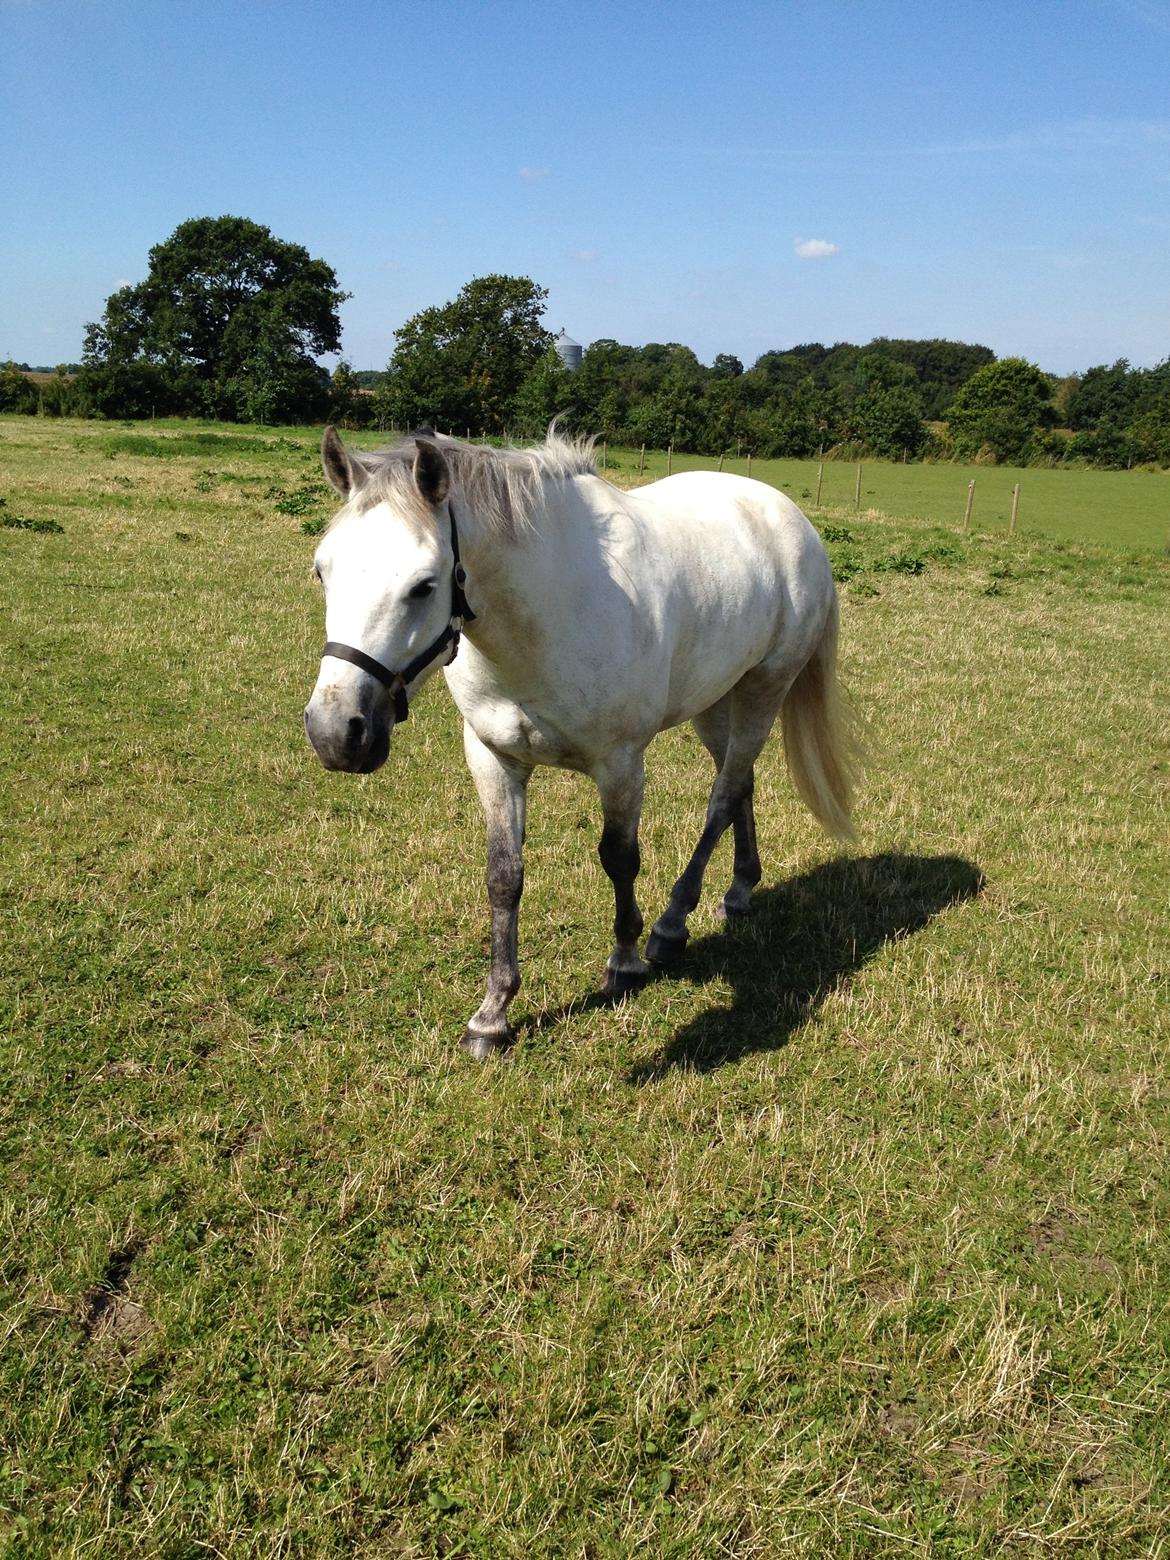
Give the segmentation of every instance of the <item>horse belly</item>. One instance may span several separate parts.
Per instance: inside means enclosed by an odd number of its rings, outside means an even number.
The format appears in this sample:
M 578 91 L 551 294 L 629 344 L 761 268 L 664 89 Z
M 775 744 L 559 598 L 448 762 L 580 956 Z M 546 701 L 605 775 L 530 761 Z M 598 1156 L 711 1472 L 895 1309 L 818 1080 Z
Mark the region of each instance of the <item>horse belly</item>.
M 711 706 L 734 686 L 747 671 L 769 656 L 776 647 L 782 613 L 779 587 L 773 582 L 742 577 L 732 582 L 724 581 L 719 591 L 688 602 L 689 610 L 680 618 L 671 660 L 665 726 L 680 724 Z

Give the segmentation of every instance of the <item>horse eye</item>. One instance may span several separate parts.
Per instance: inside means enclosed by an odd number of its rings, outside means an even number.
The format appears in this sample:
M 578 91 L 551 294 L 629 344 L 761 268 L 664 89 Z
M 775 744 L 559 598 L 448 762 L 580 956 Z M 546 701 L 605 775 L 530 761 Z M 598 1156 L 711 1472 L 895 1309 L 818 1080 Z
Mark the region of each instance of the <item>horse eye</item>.
M 431 580 L 426 580 L 418 583 L 409 591 L 409 596 L 414 599 L 424 599 L 433 593 L 435 589 L 435 581 Z

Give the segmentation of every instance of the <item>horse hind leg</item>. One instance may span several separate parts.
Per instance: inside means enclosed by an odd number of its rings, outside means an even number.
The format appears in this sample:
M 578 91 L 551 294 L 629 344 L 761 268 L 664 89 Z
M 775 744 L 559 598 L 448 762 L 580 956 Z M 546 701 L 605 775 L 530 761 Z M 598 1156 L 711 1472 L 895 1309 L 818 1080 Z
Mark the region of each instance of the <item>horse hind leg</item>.
M 603 830 L 598 849 L 601 864 L 613 884 L 615 898 L 614 947 L 607 964 L 601 991 L 615 1003 L 641 989 L 649 974 L 649 966 L 641 959 L 637 947 L 645 924 L 634 894 L 634 883 L 640 868 L 638 832 L 644 783 L 644 766 L 642 752 L 612 755 L 594 775 L 603 805 Z
M 714 849 L 729 826 L 736 829 L 737 846 L 735 876 L 724 905 L 726 913 L 741 914 L 760 875 L 752 807 L 754 764 L 770 733 L 789 681 L 760 666 L 745 675 L 729 695 L 725 740 L 720 744 L 724 718 L 717 705 L 695 724 L 719 767 L 710 797 L 705 825 L 691 858 L 673 888 L 666 909 L 654 926 L 646 948 L 647 958 L 656 963 L 667 963 L 682 954 L 688 939 L 687 918 L 699 902 L 706 868 Z
M 723 920 L 731 920 L 750 915 L 752 893 L 763 875 L 758 852 L 754 807 L 754 769 L 748 776 L 747 788 L 733 817 L 734 850 L 732 882 L 717 912 Z
M 761 879 L 762 871 L 758 853 L 753 801 L 754 768 L 749 774 L 747 791 L 733 815 L 734 854 L 732 882 L 717 912 L 722 919 L 740 918 L 750 913 L 752 892 Z M 722 768 L 730 735 L 731 715 L 731 694 L 694 718 L 693 726 L 713 759 L 717 772 Z

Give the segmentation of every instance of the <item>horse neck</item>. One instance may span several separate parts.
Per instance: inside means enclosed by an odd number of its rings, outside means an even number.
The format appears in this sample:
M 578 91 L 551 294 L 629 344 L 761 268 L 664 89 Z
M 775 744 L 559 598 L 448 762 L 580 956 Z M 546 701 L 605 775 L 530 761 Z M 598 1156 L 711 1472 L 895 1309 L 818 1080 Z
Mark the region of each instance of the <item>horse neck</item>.
M 456 501 L 461 556 L 468 575 L 467 596 L 477 619 L 467 630 L 473 642 L 490 655 L 498 639 L 514 646 L 518 625 L 546 609 L 556 610 L 557 582 L 562 577 L 570 544 L 566 518 L 557 512 L 538 516 L 533 524 L 518 526 L 513 534 L 504 534 L 476 519 L 473 508 L 457 494 Z

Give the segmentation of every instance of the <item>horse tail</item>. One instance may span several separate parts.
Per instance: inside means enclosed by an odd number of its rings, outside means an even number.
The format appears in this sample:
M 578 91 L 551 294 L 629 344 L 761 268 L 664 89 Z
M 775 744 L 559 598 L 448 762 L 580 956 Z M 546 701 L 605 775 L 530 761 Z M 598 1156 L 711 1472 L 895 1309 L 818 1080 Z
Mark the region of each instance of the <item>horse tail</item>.
M 839 622 L 839 610 L 835 589 L 830 609 L 820 641 L 793 684 L 780 710 L 788 768 L 798 793 L 821 824 L 833 837 L 849 842 L 855 839 L 851 816 L 854 780 L 860 757 L 858 741 L 836 674 Z

